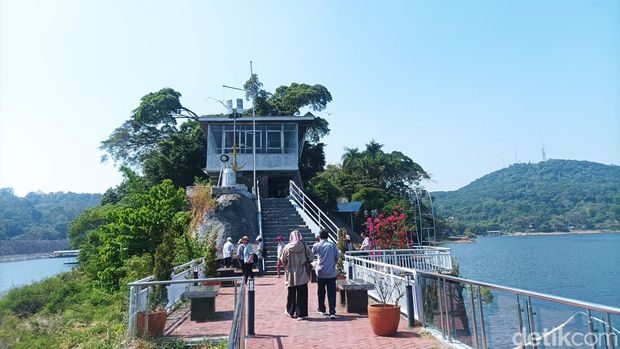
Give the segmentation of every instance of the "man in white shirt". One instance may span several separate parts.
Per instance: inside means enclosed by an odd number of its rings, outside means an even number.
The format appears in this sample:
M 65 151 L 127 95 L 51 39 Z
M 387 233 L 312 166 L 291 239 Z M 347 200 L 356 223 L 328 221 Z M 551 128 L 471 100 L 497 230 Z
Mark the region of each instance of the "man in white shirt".
M 231 266 L 232 257 L 234 248 L 231 237 L 228 237 L 226 242 L 223 246 L 223 251 L 224 263 L 226 268 L 230 268 Z

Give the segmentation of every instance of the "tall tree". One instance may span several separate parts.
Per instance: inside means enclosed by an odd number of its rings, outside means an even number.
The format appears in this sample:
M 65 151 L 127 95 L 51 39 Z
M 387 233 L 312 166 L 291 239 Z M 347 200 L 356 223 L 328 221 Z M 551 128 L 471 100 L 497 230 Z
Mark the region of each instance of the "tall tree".
M 142 155 L 152 150 L 160 142 L 165 140 L 178 131 L 176 126 L 179 119 L 189 119 L 198 120 L 198 115 L 181 104 L 180 100 L 181 94 L 170 88 L 164 88 L 156 92 L 150 93 L 142 97 L 139 106 L 131 112 L 130 119 L 126 121 L 111 134 L 107 140 L 103 141 L 100 148 L 109 154 L 102 156 L 102 160 L 107 160 L 109 156 L 115 161 L 127 166 L 138 167 Z

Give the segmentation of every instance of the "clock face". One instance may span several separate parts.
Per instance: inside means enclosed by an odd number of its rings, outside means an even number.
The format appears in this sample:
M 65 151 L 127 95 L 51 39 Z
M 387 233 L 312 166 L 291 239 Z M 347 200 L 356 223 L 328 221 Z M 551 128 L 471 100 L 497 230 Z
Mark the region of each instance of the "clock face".
M 229 160 L 229 156 L 225 154 L 222 154 L 220 157 L 220 161 L 223 162 L 228 162 Z

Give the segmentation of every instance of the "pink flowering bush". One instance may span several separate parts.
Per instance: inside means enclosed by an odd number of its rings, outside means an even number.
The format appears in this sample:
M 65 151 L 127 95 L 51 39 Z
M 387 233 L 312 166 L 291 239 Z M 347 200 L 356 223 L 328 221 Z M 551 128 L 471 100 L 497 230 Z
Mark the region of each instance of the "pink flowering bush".
M 399 205 L 394 207 L 394 211 L 389 215 L 380 214 L 376 217 L 372 218 L 371 217 L 367 218 L 367 230 L 370 236 L 372 236 L 372 249 L 405 249 L 413 245 L 413 241 L 409 239 L 409 235 L 415 236 L 415 232 L 411 232 L 410 228 L 405 222 L 407 216 Z

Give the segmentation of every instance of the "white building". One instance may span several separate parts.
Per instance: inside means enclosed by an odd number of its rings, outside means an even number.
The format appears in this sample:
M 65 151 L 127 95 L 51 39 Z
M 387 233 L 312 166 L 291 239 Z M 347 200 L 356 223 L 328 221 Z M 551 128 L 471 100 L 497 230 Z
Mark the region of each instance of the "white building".
M 315 116 L 256 116 L 256 168 L 257 178 L 262 196 L 269 197 L 282 197 L 286 195 L 289 180 L 294 180 L 298 185 L 300 181 L 299 170 L 299 160 L 303 147 L 306 132 L 314 120 Z M 252 118 L 246 116 L 237 118 L 234 124 L 232 117 L 222 116 L 215 117 L 205 116 L 200 118 L 201 125 L 207 137 L 207 150 L 206 173 L 216 182 L 223 165 L 221 155 L 226 154 L 232 162 L 233 144 L 237 149 L 236 161 L 239 167 L 237 174 L 237 182 L 246 184 L 251 189 L 253 165 L 253 131 Z

